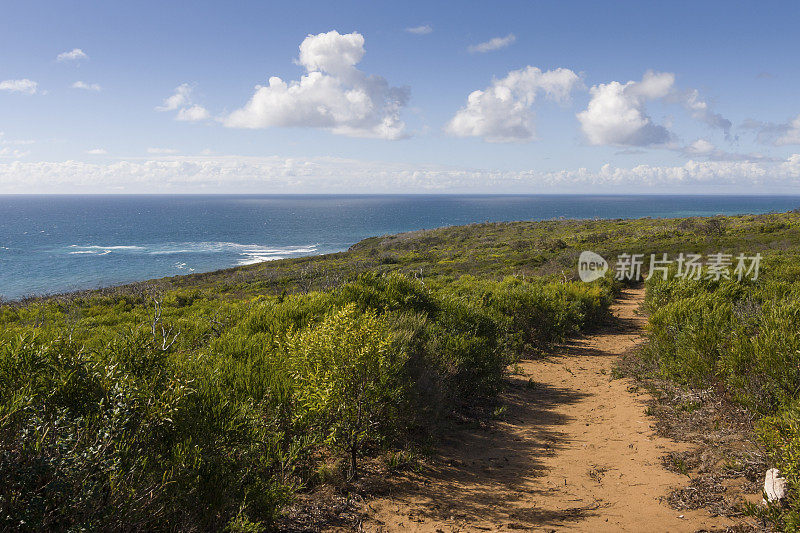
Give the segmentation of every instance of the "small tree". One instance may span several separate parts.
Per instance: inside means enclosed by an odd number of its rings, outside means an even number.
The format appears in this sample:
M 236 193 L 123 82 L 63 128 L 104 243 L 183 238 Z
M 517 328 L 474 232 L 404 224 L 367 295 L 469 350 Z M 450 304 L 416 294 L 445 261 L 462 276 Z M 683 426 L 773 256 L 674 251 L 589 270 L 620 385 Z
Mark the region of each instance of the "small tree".
M 387 323 L 373 312 L 358 313 L 354 304 L 349 304 L 327 316 L 320 324 L 289 335 L 284 343 L 287 360 L 295 386 L 295 397 L 298 415 L 303 423 L 315 428 L 328 444 L 349 455 L 351 479 L 357 477 L 357 459 L 365 444 L 379 441 L 392 429 L 403 394 L 402 370 L 404 365 L 404 356 L 391 348 L 391 333 Z

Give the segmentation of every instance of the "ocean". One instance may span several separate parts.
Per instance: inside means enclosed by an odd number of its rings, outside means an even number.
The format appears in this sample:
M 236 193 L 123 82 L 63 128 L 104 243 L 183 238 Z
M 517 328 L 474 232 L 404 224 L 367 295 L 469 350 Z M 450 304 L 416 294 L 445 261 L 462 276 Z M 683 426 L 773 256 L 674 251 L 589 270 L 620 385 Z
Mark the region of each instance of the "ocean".
M 488 221 L 615 218 L 706 216 L 722 214 L 781 212 L 800 207 L 800 196 L 589 196 L 559 195 L 503 196 L 483 195 L 255 196 L 251 195 L 175 196 L 15 196 L 0 196 L 0 297 L 7 299 L 101 287 L 154 278 L 212 270 L 283 258 L 343 251 L 365 237 L 415 230 Z

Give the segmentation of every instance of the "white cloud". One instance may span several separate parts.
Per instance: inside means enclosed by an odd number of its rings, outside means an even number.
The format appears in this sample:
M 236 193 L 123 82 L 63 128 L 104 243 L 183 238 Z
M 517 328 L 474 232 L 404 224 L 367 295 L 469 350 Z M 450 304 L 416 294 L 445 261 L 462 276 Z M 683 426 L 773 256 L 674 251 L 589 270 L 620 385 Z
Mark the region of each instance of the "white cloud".
M 208 119 L 210 116 L 209 112 L 203 107 L 194 103 L 192 95 L 193 89 L 189 84 L 184 83 L 177 87 L 172 95 L 168 97 L 163 101 L 162 105 L 155 108 L 158 111 L 164 112 L 177 110 L 176 120 L 194 122 Z
M 698 139 L 686 147 L 686 152 L 690 154 L 697 155 L 707 155 L 713 152 L 716 148 L 714 144 L 705 139 Z
M 152 147 L 147 149 L 147 153 L 152 154 L 175 154 L 179 151 L 178 150 L 169 148 L 154 148 Z
M 107 150 L 100 148 L 94 148 L 96 149 L 91 149 L 86 151 L 86 154 L 91 155 L 103 155 L 107 154 Z
M 422 25 L 414 27 L 409 27 L 405 29 L 406 32 L 419 35 L 425 35 L 429 34 L 433 32 L 433 28 L 429 25 Z
M 6 145 L 23 146 L 35 144 L 36 141 L 29 139 L 10 139 L 6 138 L 4 132 L 0 132 L 0 145 Z
M 647 101 L 664 98 L 671 93 L 674 83 L 674 75 L 670 73 L 659 73 L 648 71 L 640 82 L 630 81 L 624 84 L 615 81 L 594 86 L 590 89 L 591 99 L 586 110 L 577 115 L 584 133 L 591 144 L 600 145 L 643 146 L 666 143 L 672 137 L 666 127 L 654 123 L 646 112 L 645 105 Z
M 709 105 L 700 96 L 699 91 L 692 89 L 681 93 L 675 87 L 675 74 L 646 71 L 641 81 L 629 81 L 625 84 L 615 81 L 594 86 L 589 90 L 592 97 L 586 110 L 577 115 L 584 133 L 590 144 L 597 145 L 636 146 L 666 145 L 674 137 L 666 125 L 656 124 L 647 113 L 646 104 L 651 101 L 659 100 L 669 103 L 678 103 L 688 110 L 693 118 L 715 128 L 721 129 L 727 136 L 731 127 L 731 122 L 719 114 L 712 112 Z
M 162 105 L 155 108 L 158 111 L 172 111 L 189 104 L 191 95 L 192 89 L 188 84 L 184 83 L 177 87 L 172 95 L 168 97 L 164 100 Z
M 16 79 L 10 80 L 0 81 L 0 90 L 12 92 L 18 92 L 31 95 L 38 92 L 38 83 L 29 79 Z
M 509 46 L 516 40 L 516 36 L 512 33 L 511 33 L 503 37 L 496 37 L 484 42 L 474 45 L 468 46 L 468 51 L 471 53 L 483 53 L 498 50 Z
M 74 48 L 73 50 L 66 52 L 60 53 L 57 57 L 57 61 L 61 62 L 79 60 L 84 59 L 88 59 L 88 55 L 82 50 L 78 48 Z
M 385 163 L 334 158 L 235 157 L 231 156 L 192 157 L 166 156 L 149 160 L 124 160 L 103 164 L 73 161 L 55 162 L 0 162 L 0 193 L 49 191 L 54 192 L 126 192 L 130 193 L 177 192 L 294 192 L 298 193 L 453 192 L 489 192 L 524 193 L 532 190 L 559 192 L 628 192 L 634 188 L 638 191 L 748 192 L 795 191 L 800 180 L 800 153 L 781 161 L 689 161 L 683 165 L 671 166 L 638 165 L 627 169 L 606 164 L 595 170 L 584 168 L 547 172 L 533 170 L 513 171 L 488 170 L 402 163 Z
M 742 126 L 747 129 L 753 129 L 757 131 L 757 138 L 759 142 L 776 146 L 800 145 L 800 114 L 795 118 L 783 123 L 762 122 L 751 120 L 746 121 Z
M 190 107 L 181 108 L 176 116 L 176 120 L 194 122 L 208 119 L 210 116 L 209 112 L 204 107 L 197 105 L 193 105 Z
M 688 145 L 684 146 L 673 145 L 669 148 L 681 153 L 688 158 L 701 158 L 710 161 L 731 161 L 754 162 L 777 162 L 777 160 L 758 153 L 740 153 L 730 152 L 720 149 L 710 141 L 701 138 L 696 140 Z
M 31 140 L 9 140 L 5 138 L 4 132 L 0 132 L 0 159 L 18 159 L 26 156 L 30 154 L 30 151 L 25 151 L 18 149 L 9 147 L 8 145 L 29 145 L 35 142 Z
M 445 127 L 445 131 L 451 135 L 463 137 L 473 136 L 481 137 L 490 142 L 517 142 L 530 140 L 535 137 L 534 114 L 531 108 L 539 93 L 544 93 L 548 98 L 563 103 L 569 100 L 571 91 L 581 83 L 579 77 L 572 70 L 561 68 L 544 72 L 535 67 L 529 66 L 523 69 L 509 72 L 505 78 L 494 80 L 488 88 L 472 92 L 468 97 L 467 105 L 458 111 Z
M 0 146 L 0 159 L 18 159 L 26 156 L 30 154 L 30 151 L 25 151 L 18 149 L 11 148 L 7 146 Z
M 785 132 L 774 141 L 777 146 L 794 145 L 800 145 L 800 114 L 797 117 L 786 125 Z
M 343 35 L 334 30 L 329 32 L 316 35 L 308 35 L 299 46 L 300 53 L 298 63 L 303 66 L 310 72 L 326 72 L 334 75 L 351 76 L 356 74 L 355 65 L 360 62 L 366 52 L 364 48 L 365 38 L 357 32 Z
M 692 117 L 699 121 L 703 122 L 712 127 L 723 130 L 726 136 L 728 135 L 732 125 L 731 121 L 719 114 L 711 111 L 708 104 L 700 98 L 699 92 L 694 88 L 683 95 L 680 95 L 683 104 L 691 113 Z
M 800 178 L 800 154 L 793 154 L 788 157 L 786 161 L 782 163 L 780 167 L 782 172 L 793 178 Z
M 800 114 L 795 117 L 785 122 L 778 123 L 770 122 L 762 122 L 754 120 L 746 120 L 742 126 L 743 128 L 757 131 L 757 138 L 758 142 L 775 146 L 785 146 L 800 145 Z
M 270 77 L 267 86 L 257 86 L 251 99 L 244 107 L 233 112 L 224 119 L 226 127 L 243 128 L 291 127 L 310 127 L 327 129 L 336 134 L 358 137 L 368 137 L 388 139 L 399 139 L 406 136 L 404 123 L 399 114 L 409 98 L 408 89 L 392 87 L 380 76 L 365 74 L 355 67 L 365 54 L 364 37 L 358 33 L 342 34 L 332 31 L 306 37 L 301 44 L 298 62 L 307 72 L 297 81 L 286 82 L 278 77 Z
M 80 89 L 90 91 L 98 92 L 102 90 L 102 87 L 98 84 L 94 83 L 90 84 L 82 81 L 77 81 L 71 85 L 71 88 Z

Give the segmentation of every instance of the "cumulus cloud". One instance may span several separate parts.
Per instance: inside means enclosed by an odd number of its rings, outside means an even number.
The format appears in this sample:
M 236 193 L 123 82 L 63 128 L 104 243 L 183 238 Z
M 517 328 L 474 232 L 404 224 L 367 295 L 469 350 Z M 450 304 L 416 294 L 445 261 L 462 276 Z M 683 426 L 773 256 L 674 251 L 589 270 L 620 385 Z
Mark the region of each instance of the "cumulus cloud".
M 84 59 L 88 59 L 88 55 L 81 49 L 75 48 L 70 51 L 65 52 L 58 54 L 57 59 L 58 62 L 74 61 Z
M 17 92 L 31 95 L 38 92 L 38 83 L 29 79 L 14 79 L 10 80 L 0 81 L 0 91 Z
M 159 112 L 179 111 L 176 115 L 176 120 L 193 122 L 205 120 L 210 117 L 210 113 L 203 107 L 193 102 L 193 89 L 189 84 L 185 83 L 177 86 L 172 95 L 163 100 L 162 105 L 155 108 Z
M 704 139 L 698 139 L 692 143 L 685 148 L 686 153 L 692 155 L 707 155 L 712 153 L 716 150 L 716 146 L 708 140 Z
M 660 100 L 666 103 L 676 103 L 682 105 L 694 119 L 721 130 L 728 136 L 732 123 L 720 114 L 713 112 L 708 104 L 695 89 L 680 91 L 675 88 L 675 74 L 647 71 L 641 81 L 629 81 L 625 84 L 615 81 L 605 84 L 594 85 L 590 90 L 591 98 L 586 110 L 576 115 L 589 143 L 595 145 L 637 146 L 665 145 L 675 137 L 665 125 L 656 124 L 648 114 L 646 107 L 648 102 Z
M 788 176 L 792 178 L 800 178 L 800 154 L 791 154 L 780 166 L 780 172 L 784 173 Z
M 666 143 L 672 137 L 666 127 L 654 123 L 646 112 L 645 106 L 648 101 L 664 98 L 671 93 L 674 83 L 674 75 L 670 73 L 659 73 L 648 71 L 639 82 L 631 81 L 624 84 L 616 81 L 594 86 L 590 89 L 591 99 L 586 110 L 577 115 L 584 133 L 591 145 L 643 146 Z
M 91 155 L 103 155 L 107 154 L 107 150 L 100 148 L 95 148 L 86 151 L 86 154 Z
M 425 35 L 429 34 L 433 32 L 433 28 L 429 25 L 419 25 L 421 26 L 409 27 L 404 30 L 409 33 L 420 35 Z
M 406 137 L 405 124 L 400 117 L 401 110 L 407 103 L 410 94 L 406 88 L 391 87 L 384 78 L 374 75 L 366 75 L 355 67 L 365 55 L 364 38 L 360 33 L 340 34 L 336 31 L 309 36 L 301 43 L 298 62 L 307 72 L 297 81 L 285 81 L 278 77 L 270 77 L 266 86 L 256 86 L 255 92 L 247 104 L 226 117 L 224 123 L 227 127 L 242 128 L 294 127 L 310 127 L 327 129 L 335 133 L 349 136 L 394 139 Z
M 77 81 L 71 85 L 71 88 L 85 90 L 89 91 L 98 92 L 102 90 L 102 88 L 99 84 L 93 83 L 88 83 L 81 81 Z
M 568 101 L 572 90 L 581 84 L 580 79 L 572 70 L 561 68 L 543 72 L 538 68 L 529 66 L 523 69 L 509 72 L 507 76 L 499 80 L 495 79 L 488 88 L 472 92 L 468 97 L 467 105 L 459 110 L 445 127 L 445 131 L 452 135 L 462 137 L 481 137 L 490 142 L 516 142 L 532 140 L 535 136 L 534 113 L 531 108 L 539 94 L 543 93 L 547 98 L 563 103 Z
M 496 37 L 484 42 L 474 45 L 468 46 L 468 51 L 471 53 L 483 53 L 498 50 L 509 46 L 516 40 L 516 36 L 512 33 L 511 33 L 503 37 Z

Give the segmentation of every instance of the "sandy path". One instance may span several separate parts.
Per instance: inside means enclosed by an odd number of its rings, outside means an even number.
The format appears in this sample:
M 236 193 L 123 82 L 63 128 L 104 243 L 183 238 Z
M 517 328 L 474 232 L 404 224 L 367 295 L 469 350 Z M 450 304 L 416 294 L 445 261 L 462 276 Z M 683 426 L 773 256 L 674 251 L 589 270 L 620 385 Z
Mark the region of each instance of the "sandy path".
M 659 458 L 671 450 L 684 450 L 683 445 L 655 436 L 651 419 L 645 415 L 644 395 L 627 390 L 632 384 L 624 379 L 610 380 L 612 364 L 617 356 L 642 342 L 644 319 L 634 314 L 643 299 L 643 290 L 627 290 L 614 306 L 615 322 L 597 333 L 568 343 L 547 358 L 521 362 L 524 375 L 514 375 L 503 400 L 509 408 L 503 421 L 486 428 L 460 429 L 446 439 L 440 458 L 425 467 L 422 473 L 393 480 L 388 496 L 369 502 L 363 527 L 368 531 L 417 531 L 424 532 L 533 530 L 538 531 L 693 531 L 725 527 L 726 519 L 710 517 L 706 511 L 674 511 L 658 501 L 674 487 L 686 484 L 686 477 L 665 471 Z

